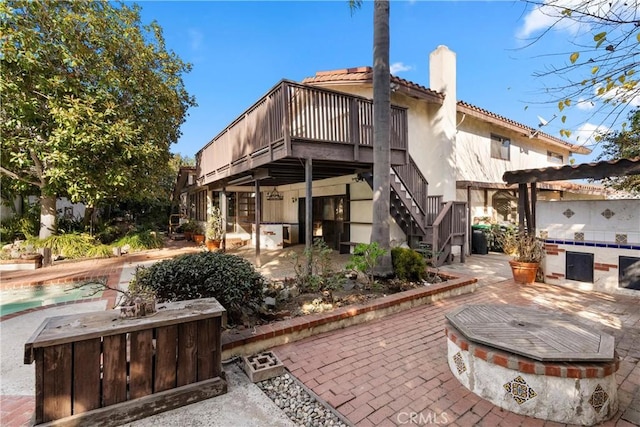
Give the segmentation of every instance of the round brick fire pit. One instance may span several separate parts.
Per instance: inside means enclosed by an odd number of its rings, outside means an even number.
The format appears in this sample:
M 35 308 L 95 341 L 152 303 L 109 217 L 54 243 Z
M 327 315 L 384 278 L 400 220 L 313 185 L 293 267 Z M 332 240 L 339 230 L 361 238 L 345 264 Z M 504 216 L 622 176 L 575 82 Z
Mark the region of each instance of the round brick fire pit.
M 479 396 L 504 409 L 523 415 L 569 424 L 593 425 L 611 418 L 618 410 L 617 384 L 614 376 L 620 364 L 614 350 L 614 340 L 612 336 L 582 324 L 575 317 L 521 307 L 494 305 L 472 305 L 462 307 L 447 314 L 446 330 L 449 366 L 454 376 L 467 388 Z

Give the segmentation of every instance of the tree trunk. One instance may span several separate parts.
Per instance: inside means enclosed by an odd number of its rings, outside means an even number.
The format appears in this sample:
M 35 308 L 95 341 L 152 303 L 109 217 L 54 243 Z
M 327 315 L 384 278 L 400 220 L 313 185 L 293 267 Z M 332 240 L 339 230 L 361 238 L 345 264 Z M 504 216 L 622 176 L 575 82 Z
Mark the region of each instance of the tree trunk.
M 39 238 L 44 239 L 54 234 L 56 230 L 56 219 L 57 215 L 56 204 L 57 196 L 47 195 L 49 196 L 42 195 L 40 199 L 41 206 L 40 223 Z
M 381 0 L 374 0 L 374 35 L 373 58 L 373 91 L 374 117 L 373 130 L 374 134 L 373 173 L 373 218 L 371 242 L 377 242 L 380 247 L 386 251 L 376 267 L 376 275 L 386 277 L 393 275 L 393 267 L 391 262 L 389 221 L 390 209 L 390 114 L 391 110 L 390 99 L 390 88 L 389 47 L 390 43 L 389 20 L 389 1 Z

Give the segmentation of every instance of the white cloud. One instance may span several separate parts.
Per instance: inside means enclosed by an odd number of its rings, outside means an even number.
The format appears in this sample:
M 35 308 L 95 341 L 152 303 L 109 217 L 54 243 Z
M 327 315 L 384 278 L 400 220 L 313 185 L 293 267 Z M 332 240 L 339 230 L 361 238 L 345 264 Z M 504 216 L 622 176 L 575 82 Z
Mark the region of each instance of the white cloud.
M 596 24 L 599 17 L 605 19 L 613 17 L 617 20 L 635 21 L 640 5 L 638 1 L 630 2 L 603 0 L 590 1 L 578 0 L 545 0 L 543 5 L 537 5 L 525 15 L 522 26 L 516 32 L 518 38 L 528 38 L 552 27 L 556 30 L 567 32 L 573 35 L 588 32 L 591 28 L 590 22 Z M 562 11 L 566 8 L 576 11 L 572 17 L 563 17 Z M 585 14 L 590 18 L 584 18 Z M 582 17 L 583 22 L 579 22 Z
M 390 72 L 391 74 L 395 74 L 406 71 L 409 71 L 413 69 L 413 67 L 406 65 L 401 62 L 397 62 L 390 65 Z
M 563 19 L 559 9 L 545 5 L 536 5 L 523 19 L 523 25 L 518 29 L 517 34 L 518 38 L 526 39 L 553 26 L 557 30 L 565 31 L 575 35 L 579 31 L 581 24 L 569 19 Z M 561 2 L 553 1 L 553 5 Z M 566 4 L 571 3 L 569 0 Z M 546 3 L 551 3 L 547 1 Z
M 577 129 L 572 132 L 572 138 L 577 145 L 584 146 L 591 146 L 596 144 L 595 135 L 607 133 L 610 129 L 608 127 L 601 125 L 597 125 L 590 123 L 585 123 Z
M 204 34 L 199 30 L 194 28 L 191 28 L 188 30 L 188 34 L 190 42 L 190 46 L 193 51 L 198 51 L 202 46 L 204 38 Z

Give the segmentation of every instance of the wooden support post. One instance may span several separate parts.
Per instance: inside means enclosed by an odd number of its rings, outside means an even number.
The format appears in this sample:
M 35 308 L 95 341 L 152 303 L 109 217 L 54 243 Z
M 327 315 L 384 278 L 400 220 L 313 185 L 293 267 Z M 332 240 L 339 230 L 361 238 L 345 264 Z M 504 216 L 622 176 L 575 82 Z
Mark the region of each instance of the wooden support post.
M 524 231 L 525 227 L 525 195 L 527 191 L 527 184 L 519 184 L 518 189 L 518 222 L 520 231 Z
M 471 186 L 467 185 L 466 191 L 467 207 L 467 224 L 466 231 L 467 235 L 466 237 L 467 245 L 467 249 L 471 255 L 472 239 L 472 232 L 471 207 L 472 203 L 471 198 Z
M 228 202 L 226 190 L 226 187 L 223 187 L 220 193 L 220 206 L 222 216 L 221 220 L 223 224 L 223 235 L 221 244 L 223 252 L 226 252 L 226 232 L 228 220 L 227 218 L 228 210 Z
M 305 162 L 305 229 L 305 248 L 309 254 L 311 253 L 311 248 L 313 244 L 313 217 L 312 213 L 313 208 L 312 197 L 312 159 L 308 158 Z M 311 273 L 311 266 L 312 260 L 310 255 L 308 260 L 308 272 Z
M 535 182 L 530 183 L 531 189 L 531 224 L 530 226 L 531 230 L 530 230 L 535 236 L 536 230 L 536 214 L 537 192 L 537 186 Z
M 525 188 L 523 193 L 524 195 L 525 220 L 525 228 L 527 232 L 529 232 L 531 227 L 531 209 L 529 195 L 529 188 L 528 184 L 524 184 Z
M 261 267 L 260 252 L 260 230 L 261 208 L 261 204 L 260 183 L 258 179 L 255 182 L 255 267 Z

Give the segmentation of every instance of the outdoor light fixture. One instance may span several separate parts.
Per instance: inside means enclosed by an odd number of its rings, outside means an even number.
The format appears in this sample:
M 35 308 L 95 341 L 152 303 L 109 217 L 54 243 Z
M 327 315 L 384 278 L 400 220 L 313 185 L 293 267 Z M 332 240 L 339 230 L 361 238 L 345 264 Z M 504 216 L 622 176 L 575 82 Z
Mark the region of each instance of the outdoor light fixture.
M 266 199 L 269 200 L 283 200 L 283 195 L 279 192 L 277 190 L 275 186 L 272 191 L 266 193 Z

